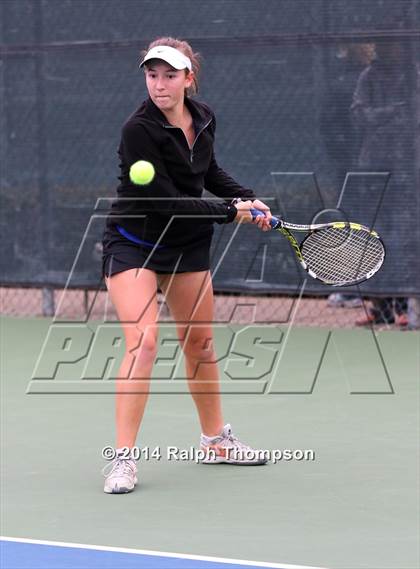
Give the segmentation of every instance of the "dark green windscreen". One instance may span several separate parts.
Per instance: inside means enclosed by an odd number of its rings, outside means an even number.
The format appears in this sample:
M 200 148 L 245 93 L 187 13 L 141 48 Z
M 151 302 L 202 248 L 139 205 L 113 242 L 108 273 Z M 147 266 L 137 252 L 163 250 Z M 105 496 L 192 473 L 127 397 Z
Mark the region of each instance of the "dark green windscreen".
M 374 227 L 381 233 L 388 249 L 384 269 L 361 287 L 368 294 L 420 295 L 419 221 L 420 217 L 420 9 L 418 0 L 173 0 L 82 0 L 1 0 L 0 5 L 1 32 L 0 225 L 0 284 L 97 286 L 101 278 L 100 245 L 104 215 L 117 187 L 118 164 L 117 153 L 121 124 L 146 96 L 142 72 L 138 68 L 139 53 L 154 37 L 168 35 L 187 39 L 203 57 L 199 98 L 211 105 L 217 116 L 216 156 L 220 165 L 246 187 L 250 187 L 272 204 L 272 211 L 295 223 L 347 218 Z M 255 227 L 243 227 L 232 241 L 235 225 L 217 226 L 212 250 L 215 289 L 297 292 L 303 278 L 286 241 L 278 234 L 257 232 Z M 304 289 L 308 292 L 327 292 L 325 286 L 311 280 Z

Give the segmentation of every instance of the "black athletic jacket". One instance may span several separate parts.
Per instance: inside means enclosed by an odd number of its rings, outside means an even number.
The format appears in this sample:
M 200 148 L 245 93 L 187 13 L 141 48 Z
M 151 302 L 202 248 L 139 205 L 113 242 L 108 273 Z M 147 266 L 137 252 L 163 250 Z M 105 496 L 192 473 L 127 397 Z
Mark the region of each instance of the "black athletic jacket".
M 214 155 L 215 117 L 209 106 L 186 97 L 185 102 L 192 115 L 196 136 L 191 151 L 182 129 L 170 125 L 164 115 L 149 97 L 129 118 L 123 126 L 119 150 L 121 174 L 117 200 L 113 203 L 108 220 L 108 227 L 117 224 L 142 240 L 156 242 L 164 232 L 161 243 L 170 246 L 182 245 L 206 234 L 211 235 L 214 222 L 225 223 L 233 221 L 237 212 L 236 207 L 231 204 L 232 198 L 255 199 L 253 191 L 238 184 L 218 166 Z M 139 160 L 147 160 L 153 164 L 156 172 L 153 182 L 144 186 L 134 185 L 129 178 L 129 170 L 132 164 Z M 204 188 L 225 201 L 201 197 Z M 191 218 L 191 213 L 199 217 Z

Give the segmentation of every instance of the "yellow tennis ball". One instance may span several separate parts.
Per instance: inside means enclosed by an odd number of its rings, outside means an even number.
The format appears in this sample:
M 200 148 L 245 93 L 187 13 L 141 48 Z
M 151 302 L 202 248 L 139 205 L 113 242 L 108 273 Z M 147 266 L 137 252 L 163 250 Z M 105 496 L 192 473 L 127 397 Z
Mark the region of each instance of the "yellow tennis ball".
M 133 183 L 139 185 L 145 185 L 150 183 L 153 179 L 155 175 L 155 170 L 153 164 L 147 161 L 140 160 L 134 163 L 131 167 L 129 173 L 130 178 Z

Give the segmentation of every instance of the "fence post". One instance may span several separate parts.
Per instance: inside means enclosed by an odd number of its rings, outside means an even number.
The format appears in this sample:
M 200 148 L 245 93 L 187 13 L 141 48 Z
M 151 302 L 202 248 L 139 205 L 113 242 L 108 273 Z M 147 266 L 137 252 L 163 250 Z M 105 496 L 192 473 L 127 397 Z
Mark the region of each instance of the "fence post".
M 43 316 L 53 316 L 55 312 L 54 289 L 45 287 L 42 290 L 42 312 Z

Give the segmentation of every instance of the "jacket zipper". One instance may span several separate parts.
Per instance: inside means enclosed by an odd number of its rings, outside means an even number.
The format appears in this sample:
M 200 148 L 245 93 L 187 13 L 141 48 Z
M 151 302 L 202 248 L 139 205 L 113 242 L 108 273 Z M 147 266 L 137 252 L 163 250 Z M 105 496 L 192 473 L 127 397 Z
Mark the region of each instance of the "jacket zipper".
M 179 127 L 168 125 L 163 124 L 164 128 L 168 128 L 181 130 L 187 143 L 188 149 L 189 147 L 190 156 L 190 160 L 191 164 L 193 161 L 194 151 L 193 153 L 194 146 L 197 140 L 200 135 L 209 125 L 212 121 L 212 119 L 210 119 L 199 131 L 196 136 L 191 147 L 190 147 L 186 136 L 183 130 Z

